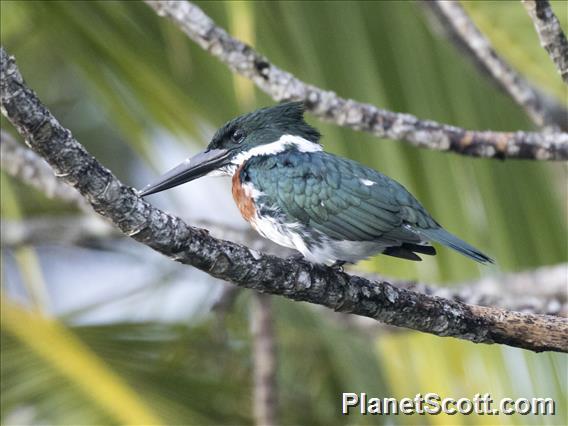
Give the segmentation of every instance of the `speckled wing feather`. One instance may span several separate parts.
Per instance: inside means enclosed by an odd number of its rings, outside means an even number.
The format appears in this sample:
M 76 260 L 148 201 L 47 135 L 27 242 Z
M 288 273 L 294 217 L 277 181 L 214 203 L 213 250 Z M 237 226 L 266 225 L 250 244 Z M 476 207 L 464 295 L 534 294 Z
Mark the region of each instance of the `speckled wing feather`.
M 270 204 L 277 204 L 292 221 L 297 221 L 319 231 L 336 240 L 363 241 L 381 241 L 388 245 L 398 246 L 404 243 L 416 244 L 421 242 L 421 236 L 412 230 L 413 226 L 426 228 L 438 226 L 419 203 L 398 183 L 374 170 L 367 168 L 351 160 L 340 158 L 326 152 L 304 153 L 293 151 L 287 151 L 274 156 L 252 159 L 246 168 L 247 177 L 265 197 L 264 201 Z

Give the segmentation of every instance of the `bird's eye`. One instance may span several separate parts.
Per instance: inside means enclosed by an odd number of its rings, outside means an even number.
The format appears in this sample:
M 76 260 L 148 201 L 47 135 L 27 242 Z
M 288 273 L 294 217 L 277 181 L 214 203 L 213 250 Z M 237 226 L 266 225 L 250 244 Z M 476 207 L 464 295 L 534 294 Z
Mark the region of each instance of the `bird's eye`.
M 238 129 L 234 131 L 231 137 L 232 141 L 233 142 L 238 144 L 242 142 L 245 138 L 246 135 L 245 134 L 241 129 Z

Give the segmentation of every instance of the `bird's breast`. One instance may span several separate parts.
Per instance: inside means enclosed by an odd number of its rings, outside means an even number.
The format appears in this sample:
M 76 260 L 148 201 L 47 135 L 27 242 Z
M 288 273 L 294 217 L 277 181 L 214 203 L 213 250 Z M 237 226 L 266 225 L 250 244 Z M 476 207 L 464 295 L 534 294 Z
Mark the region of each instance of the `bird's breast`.
M 232 193 L 234 200 L 244 219 L 251 223 L 256 214 L 256 209 L 253 196 L 253 191 L 249 185 L 243 185 L 240 178 L 243 165 L 241 165 L 235 172 L 232 178 Z

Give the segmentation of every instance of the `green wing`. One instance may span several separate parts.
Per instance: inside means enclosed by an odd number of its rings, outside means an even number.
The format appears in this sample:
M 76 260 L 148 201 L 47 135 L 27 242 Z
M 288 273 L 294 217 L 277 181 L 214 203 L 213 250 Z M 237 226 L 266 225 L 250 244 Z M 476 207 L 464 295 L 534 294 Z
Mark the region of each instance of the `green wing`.
M 304 224 L 338 240 L 365 241 L 383 241 L 394 246 L 404 243 L 418 243 L 422 240 L 417 233 L 412 231 L 412 227 L 427 228 L 438 226 L 420 204 L 398 183 L 374 170 L 365 167 L 353 161 L 340 158 L 324 152 L 304 153 L 289 151 L 270 157 L 252 159 L 246 168 L 247 178 L 265 195 L 262 201 L 270 205 L 277 205 L 290 220 Z

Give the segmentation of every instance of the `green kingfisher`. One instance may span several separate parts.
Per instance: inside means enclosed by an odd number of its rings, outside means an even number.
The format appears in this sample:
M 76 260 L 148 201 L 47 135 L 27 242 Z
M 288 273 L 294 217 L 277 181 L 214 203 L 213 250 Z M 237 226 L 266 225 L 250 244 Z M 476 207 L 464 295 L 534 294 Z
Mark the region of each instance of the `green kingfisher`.
M 353 263 L 379 253 L 415 261 L 421 260 L 418 254 L 435 255 L 436 251 L 431 242 L 441 243 L 480 263 L 494 262 L 491 258 L 442 228 L 425 209 L 401 184 L 382 174 L 355 161 L 324 152 L 320 143 L 320 133 L 303 120 L 304 107 L 301 102 L 288 102 L 242 115 L 228 122 L 216 132 L 206 150 L 186 160 L 163 175 L 140 192 L 141 197 L 165 190 L 207 175 L 228 175 L 232 177 L 232 195 L 243 217 L 263 236 L 283 246 L 295 249 L 311 262 L 338 265 Z

